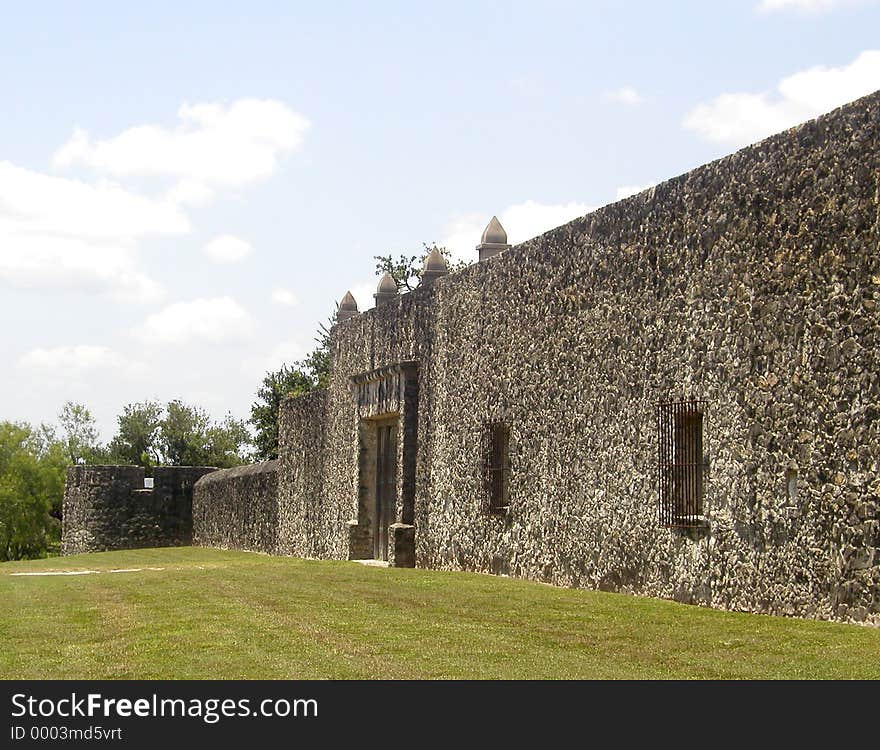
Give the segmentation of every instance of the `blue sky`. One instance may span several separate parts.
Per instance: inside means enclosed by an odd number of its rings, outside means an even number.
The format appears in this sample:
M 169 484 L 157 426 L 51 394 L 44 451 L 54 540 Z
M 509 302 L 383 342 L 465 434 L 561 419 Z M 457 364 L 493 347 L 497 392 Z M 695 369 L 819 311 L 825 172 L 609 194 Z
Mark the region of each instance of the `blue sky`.
M 150 398 L 198 402 L 216 415 L 246 417 L 263 373 L 308 352 L 315 329 L 349 288 L 364 307 L 370 304 L 375 254 L 420 251 L 423 242 L 444 243 L 471 260 L 483 225 L 496 213 L 516 243 L 635 190 L 683 172 L 880 87 L 880 4 L 853 0 L 756 0 L 739 2 L 197 3 L 3 2 L 0 29 L 0 307 L 3 317 L 0 418 L 52 422 L 65 399 L 84 402 L 97 417 L 105 440 L 123 404 Z

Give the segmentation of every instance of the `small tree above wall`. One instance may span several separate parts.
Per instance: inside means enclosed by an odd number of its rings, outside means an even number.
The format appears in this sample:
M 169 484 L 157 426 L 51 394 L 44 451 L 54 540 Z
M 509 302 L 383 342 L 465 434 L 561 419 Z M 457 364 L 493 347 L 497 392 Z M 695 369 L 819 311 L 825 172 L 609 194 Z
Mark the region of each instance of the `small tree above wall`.
M 411 255 L 401 254 L 395 259 L 392 253 L 382 256 L 374 256 L 376 262 L 376 275 L 380 277 L 387 273 L 392 277 L 397 284 L 399 292 L 412 291 L 418 287 L 425 269 L 423 265 L 424 258 L 435 252 L 439 253 L 446 262 L 449 271 L 453 272 L 467 267 L 470 263 L 459 260 L 454 260 L 451 251 L 434 243 L 423 243 L 424 251 L 421 255 Z
M 332 317 L 329 321 L 320 324 L 315 339 L 317 346 L 303 359 L 291 365 L 284 364 L 280 369 L 266 374 L 257 393 L 257 400 L 252 404 L 250 422 L 253 426 L 255 433 L 254 441 L 256 448 L 254 458 L 259 461 L 272 460 L 278 458 L 278 418 L 281 402 L 288 396 L 302 395 L 326 386 L 329 376 L 329 351 L 330 339 L 329 328 L 333 322 Z

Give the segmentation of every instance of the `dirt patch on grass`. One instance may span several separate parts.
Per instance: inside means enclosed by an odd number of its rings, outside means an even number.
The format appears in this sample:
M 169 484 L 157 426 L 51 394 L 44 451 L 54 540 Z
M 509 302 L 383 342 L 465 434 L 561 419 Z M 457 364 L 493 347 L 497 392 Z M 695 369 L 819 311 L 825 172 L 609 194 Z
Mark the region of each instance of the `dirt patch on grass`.
M 73 576 L 111 573 L 129 573 L 163 571 L 166 569 L 161 567 L 146 567 L 142 568 L 135 568 L 100 570 L 63 570 L 43 571 L 21 572 L 10 573 L 7 575 L 18 577 L 47 576 Z

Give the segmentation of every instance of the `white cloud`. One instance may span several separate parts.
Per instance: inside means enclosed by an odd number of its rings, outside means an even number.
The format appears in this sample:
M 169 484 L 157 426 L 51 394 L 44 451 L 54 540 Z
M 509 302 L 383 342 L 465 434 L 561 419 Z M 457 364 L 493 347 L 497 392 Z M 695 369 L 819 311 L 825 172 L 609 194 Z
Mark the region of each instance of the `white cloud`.
M 631 196 L 635 195 L 656 185 L 656 182 L 651 182 L 641 185 L 630 185 L 617 187 L 615 200 L 619 201 Z
M 744 145 L 785 129 L 870 93 L 880 88 L 880 50 L 863 51 L 851 64 L 834 68 L 819 66 L 788 76 L 780 81 L 775 92 L 743 93 L 722 94 L 709 102 L 700 104 L 685 116 L 682 125 L 707 140 L 736 145 Z
M 295 295 L 292 291 L 285 289 L 279 289 L 274 289 L 271 295 L 271 300 L 273 304 L 284 306 L 295 306 L 298 301 Z
M 252 246 L 246 241 L 231 235 L 221 235 L 211 240 L 203 249 L 204 253 L 210 258 L 216 262 L 221 263 L 228 263 L 240 261 L 252 252 Z
M 21 231 L 103 240 L 131 239 L 148 234 L 177 234 L 189 231 L 190 227 L 187 217 L 171 202 L 153 200 L 130 192 L 118 185 L 103 182 L 93 185 L 81 181 L 50 176 L 25 169 L 4 161 L 0 163 L 0 217 L 16 224 Z
M 142 339 L 150 343 L 163 344 L 182 344 L 199 341 L 216 343 L 228 340 L 245 338 L 253 332 L 254 323 L 249 313 L 237 302 L 229 297 L 207 299 L 201 298 L 188 302 L 171 304 L 159 312 L 149 316 L 138 333 Z
M 161 286 L 139 270 L 133 247 L 122 244 L 116 245 L 91 242 L 71 238 L 22 232 L 9 223 L 0 221 L 0 280 L 20 288 L 65 290 L 104 295 L 120 302 L 146 303 L 159 300 L 162 295 Z
M 282 155 L 298 148 L 308 127 L 307 120 L 276 100 L 241 99 L 227 105 L 214 103 L 183 104 L 178 112 L 180 123 L 175 128 L 147 125 L 130 128 L 107 140 L 94 140 L 80 129 L 54 155 L 58 166 L 85 165 L 115 177 L 159 176 L 174 180 L 161 197 L 149 198 L 105 179 L 93 183 L 43 174 L 0 161 L 0 281 L 25 288 L 66 289 L 108 295 L 116 300 L 156 301 L 161 288 L 137 267 L 137 241 L 154 234 L 188 234 L 191 225 L 182 207 L 206 205 L 219 189 L 238 187 L 273 174 Z M 234 262 L 252 252 L 249 244 L 237 238 L 222 235 L 207 245 L 204 251 L 217 262 Z
M 579 202 L 550 205 L 537 203 L 531 199 L 522 203 L 509 206 L 497 215 L 508 235 L 508 243 L 515 245 L 583 215 L 595 208 Z M 473 213 L 457 218 L 448 225 L 445 239 L 440 244 L 450 250 L 455 257 L 472 260 L 476 258 L 476 249 L 483 231 L 491 218 L 490 214 Z M 360 298 L 352 291 L 360 307 Z
M 206 205 L 215 195 L 214 191 L 201 182 L 194 180 L 181 180 L 169 189 L 166 194 L 166 199 L 171 203 L 177 205 L 185 205 L 198 207 Z
M 794 11 L 807 14 L 818 14 L 825 13 L 842 8 L 873 4 L 870 0 L 761 0 L 754 9 L 759 13 L 766 14 L 781 11 Z
M 96 370 L 121 370 L 126 364 L 123 357 L 105 346 L 76 345 L 56 347 L 49 349 L 37 348 L 27 352 L 19 360 L 19 364 L 27 369 L 50 374 L 58 373 L 63 376 L 77 375 Z
M 629 106 L 637 106 L 643 102 L 643 98 L 637 90 L 631 86 L 623 86 L 623 87 L 607 93 L 606 98 L 612 101 Z
M 150 234 L 183 234 L 190 230 L 188 218 L 168 200 L 155 200 L 130 192 L 118 185 L 102 181 L 94 185 L 76 180 L 55 177 L 22 168 L 7 162 L 0 162 L 0 280 L 22 288 L 65 289 L 104 294 L 122 301 L 155 301 L 160 295 L 159 285 L 138 269 L 135 241 Z
M 183 104 L 178 111 L 179 124 L 174 128 L 151 125 L 134 126 L 107 140 L 93 140 L 87 132 L 78 129 L 55 155 L 55 164 L 60 166 L 85 165 L 101 172 L 119 176 L 162 176 L 184 181 L 189 185 L 186 192 L 204 194 L 206 190 L 218 187 L 238 187 L 274 174 L 280 156 L 296 149 L 302 142 L 309 125 L 305 118 L 277 100 L 241 99 L 228 104 L 212 103 Z

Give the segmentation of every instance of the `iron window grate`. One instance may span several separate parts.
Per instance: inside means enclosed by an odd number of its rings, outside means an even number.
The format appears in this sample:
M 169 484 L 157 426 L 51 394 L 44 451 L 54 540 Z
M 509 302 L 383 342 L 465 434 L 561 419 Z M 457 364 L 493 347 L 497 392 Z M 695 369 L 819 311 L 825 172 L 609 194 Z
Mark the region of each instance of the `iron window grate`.
M 707 401 L 691 400 L 659 402 L 657 409 L 658 431 L 658 514 L 660 525 L 668 527 L 696 527 L 704 525 L 703 504 L 707 466 L 704 453 L 704 432 Z
M 484 490 L 486 498 L 485 509 L 488 514 L 500 515 L 505 513 L 509 506 L 509 482 L 510 464 L 509 457 L 510 429 L 504 422 L 491 422 L 485 425 L 484 436 Z

